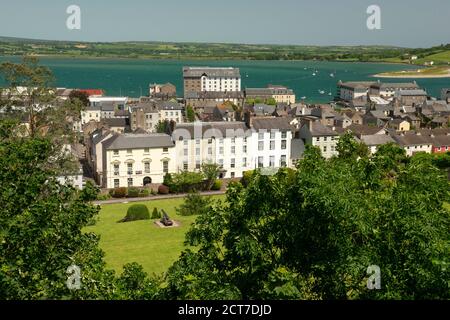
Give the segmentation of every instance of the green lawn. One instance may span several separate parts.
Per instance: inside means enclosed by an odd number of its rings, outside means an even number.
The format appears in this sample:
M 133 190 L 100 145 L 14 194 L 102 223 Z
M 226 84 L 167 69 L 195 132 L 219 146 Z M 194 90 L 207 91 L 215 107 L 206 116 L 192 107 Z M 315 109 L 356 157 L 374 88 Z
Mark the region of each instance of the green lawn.
M 165 210 L 171 218 L 181 223 L 181 227 L 164 229 L 156 226 L 153 220 L 142 221 L 123 223 L 116 223 L 125 216 L 128 207 L 135 203 L 103 205 L 99 215 L 98 223 L 94 226 L 85 228 L 85 232 L 94 232 L 100 235 L 100 246 L 105 253 L 105 259 L 109 267 L 120 273 L 124 264 L 134 262 L 140 263 L 149 274 L 156 273 L 161 273 L 165 271 L 176 261 L 184 247 L 183 243 L 185 238 L 185 235 L 196 216 L 184 217 L 176 215 L 175 208 L 181 204 L 184 200 L 181 198 L 177 199 L 147 201 L 142 203 L 147 205 L 151 214 L 154 207 Z M 214 196 L 213 199 L 224 199 L 224 196 Z

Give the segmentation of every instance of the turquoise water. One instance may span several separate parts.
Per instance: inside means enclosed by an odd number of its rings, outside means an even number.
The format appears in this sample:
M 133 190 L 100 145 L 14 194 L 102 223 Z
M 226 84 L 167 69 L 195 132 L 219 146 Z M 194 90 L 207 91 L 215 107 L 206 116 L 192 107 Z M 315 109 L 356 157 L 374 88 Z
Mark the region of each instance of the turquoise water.
M 305 96 L 307 102 L 328 102 L 335 94 L 337 80 L 352 81 L 374 80 L 372 75 L 382 72 L 403 70 L 413 67 L 405 65 L 366 63 L 324 62 L 308 61 L 221 61 L 157 60 L 96 59 L 45 58 L 41 58 L 41 63 L 49 67 L 55 74 L 58 87 L 77 88 L 103 88 L 108 95 L 122 95 L 136 97 L 148 94 L 148 83 L 159 83 L 170 82 L 176 85 L 178 93 L 181 97 L 183 91 L 182 66 L 233 66 L 241 69 L 243 87 L 264 87 L 268 84 L 276 84 L 288 86 L 294 90 L 298 99 Z M 422 86 L 433 96 L 440 96 L 441 88 L 450 87 L 450 79 L 417 79 L 418 84 Z M 20 57 L 0 57 L 0 62 L 9 61 L 20 62 Z M 386 82 L 395 82 L 404 81 L 399 79 L 382 79 Z M 413 81 L 413 79 L 405 79 L 405 81 Z M 336 77 L 330 77 L 331 72 Z M 322 95 L 319 90 L 326 92 Z M 332 96 L 327 95 L 331 90 Z M 316 77 L 312 74 L 316 71 Z

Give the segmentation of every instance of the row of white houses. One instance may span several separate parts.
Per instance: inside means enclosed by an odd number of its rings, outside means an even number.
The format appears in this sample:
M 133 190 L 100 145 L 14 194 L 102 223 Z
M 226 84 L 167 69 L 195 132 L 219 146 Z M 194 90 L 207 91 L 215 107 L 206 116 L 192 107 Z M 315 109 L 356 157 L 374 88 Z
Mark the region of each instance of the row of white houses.
M 104 188 L 127 187 L 140 187 L 145 185 L 162 183 L 166 173 L 177 173 L 181 171 L 193 171 L 200 170 L 203 163 L 217 163 L 222 169 L 220 178 L 239 178 L 243 176 L 243 172 L 257 168 L 270 168 L 289 167 L 293 166 L 291 145 L 293 138 L 293 128 L 287 118 L 262 118 L 253 120 L 252 128 L 248 129 L 244 122 L 201 122 L 178 124 L 172 135 L 154 133 L 148 134 L 125 134 L 94 132 L 92 139 L 92 145 L 90 151 L 90 158 L 98 183 Z

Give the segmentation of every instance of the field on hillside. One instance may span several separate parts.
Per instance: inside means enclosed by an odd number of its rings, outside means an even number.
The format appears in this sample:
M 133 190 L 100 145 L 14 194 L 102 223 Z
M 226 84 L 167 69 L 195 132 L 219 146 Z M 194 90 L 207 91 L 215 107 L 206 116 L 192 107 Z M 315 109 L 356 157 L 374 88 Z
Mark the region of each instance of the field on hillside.
M 183 217 L 176 214 L 175 208 L 184 202 L 183 198 L 178 199 L 160 200 L 141 202 L 142 204 L 146 204 L 151 214 L 154 207 L 165 210 L 172 219 L 180 222 L 181 226 L 174 228 L 160 228 L 155 225 L 153 220 L 140 221 L 124 223 L 117 223 L 120 219 L 124 218 L 128 208 L 135 203 L 126 203 L 106 205 L 102 206 L 97 224 L 93 226 L 85 228 L 84 232 L 93 232 L 100 235 L 100 246 L 105 253 L 105 259 L 109 268 L 116 270 L 116 272 L 121 272 L 124 264 L 134 262 L 140 263 L 148 274 L 165 272 L 177 259 L 184 248 L 185 235 L 197 216 Z M 213 196 L 214 200 L 224 199 L 225 196 Z

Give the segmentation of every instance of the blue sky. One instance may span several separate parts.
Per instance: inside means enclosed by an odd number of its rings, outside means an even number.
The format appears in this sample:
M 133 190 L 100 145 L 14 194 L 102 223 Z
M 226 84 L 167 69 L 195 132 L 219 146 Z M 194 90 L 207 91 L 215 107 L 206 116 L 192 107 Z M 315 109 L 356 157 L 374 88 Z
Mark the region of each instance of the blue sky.
M 261 0 L 131 0 L 126 1 L 108 0 L 1 0 L 0 9 L 0 36 L 83 41 L 126 41 L 131 40 L 154 41 L 253 43 L 317 45 L 394 45 L 410 47 L 427 47 L 444 43 L 450 43 L 450 0 Z M 366 26 L 367 15 L 366 8 L 374 3 L 381 7 L 382 30 L 369 30 Z M 81 30 L 67 30 L 66 25 L 66 8 L 74 3 L 81 8 Z

